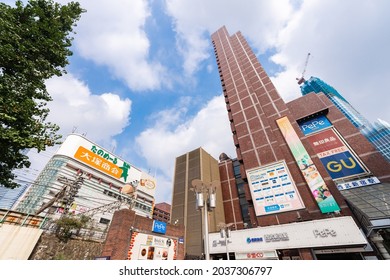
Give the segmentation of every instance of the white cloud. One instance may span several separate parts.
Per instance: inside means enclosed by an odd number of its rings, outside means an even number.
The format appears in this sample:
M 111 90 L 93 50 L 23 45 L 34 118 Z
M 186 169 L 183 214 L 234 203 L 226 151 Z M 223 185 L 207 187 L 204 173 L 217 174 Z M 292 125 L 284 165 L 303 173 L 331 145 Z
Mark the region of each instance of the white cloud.
M 150 90 L 159 89 L 166 79 L 165 68 L 157 61 L 150 61 L 149 54 L 150 42 L 144 29 L 147 18 L 150 17 L 150 8 L 147 1 L 141 0 L 113 0 L 109 1 L 97 0 L 93 1 L 81 0 L 80 5 L 88 11 L 82 15 L 77 27 L 77 36 L 75 36 L 74 45 L 77 50 L 82 57 L 94 61 L 96 64 L 106 66 L 110 70 L 114 77 L 124 81 L 132 90 Z
M 293 4 L 297 1 L 213 1 L 203 0 L 197 1 L 167 0 L 167 12 L 173 19 L 179 50 L 185 60 L 184 69 L 189 76 L 200 69 L 202 62 L 211 54 L 209 34 L 215 31 L 224 24 L 232 34 L 239 30 L 248 39 L 250 46 L 261 53 L 270 50 L 276 51 L 273 61 L 281 65 L 283 70 L 271 78 L 279 92 L 286 101 L 299 97 L 300 90 L 296 80 L 302 73 L 306 56 L 309 51 L 311 55 L 305 77 L 317 76 L 337 89 L 359 111 L 372 121 L 379 117 L 390 120 L 390 112 L 387 108 L 390 101 L 390 97 L 383 88 L 390 75 L 389 65 L 390 57 L 387 53 L 390 46 L 390 37 L 385 27 L 390 25 L 390 19 L 387 12 L 390 8 L 390 2 L 383 0 L 366 0 L 357 2 L 350 0 L 342 1 L 332 0 L 328 1 L 312 0 L 300 1 L 298 6 Z
M 286 70 L 272 79 L 279 92 L 287 101 L 300 95 L 299 87 L 296 82 L 295 78 L 300 76 L 303 70 L 306 53 L 311 53 L 305 77 L 315 76 L 320 78 L 338 90 L 355 108 L 372 121 L 379 117 L 390 120 L 390 113 L 388 109 L 390 102 L 390 96 L 383 87 L 388 83 L 390 57 L 387 53 L 390 46 L 390 37 L 385 27 L 390 25 L 390 19 L 387 12 L 390 8 L 390 2 L 378 0 L 374 1 L 361 1 L 357 4 L 353 1 L 317 1 L 310 0 L 303 3 L 300 11 L 296 13 L 287 26 L 280 33 L 278 45 L 278 54 L 273 57 L 274 61 L 284 66 Z
M 89 139 L 105 143 L 112 143 L 112 137 L 121 133 L 128 124 L 131 105 L 131 101 L 127 98 L 122 100 L 118 95 L 111 93 L 104 93 L 100 95 L 91 93 L 87 85 L 70 74 L 60 77 L 51 78 L 46 83 L 49 92 L 53 99 L 48 105 L 50 112 L 47 120 L 57 124 L 61 127 L 60 133 L 65 136 L 73 131 L 76 126 L 78 133 L 86 133 Z
M 204 0 L 194 1 L 172 0 L 166 0 L 167 6 L 167 13 L 173 18 L 175 31 L 177 32 L 177 42 L 178 48 L 184 59 L 184 69 L 187 75 L 191 75 L 198 70 L 201 62 L 209 56 L 210 46 L 210 34 L 225 25 L 230 32 L 243 31 L 244 35 L 250 39 L 257 49 L 264 50 L 273 46 L 276 42 L 278 30 L 284 26 L 292 11 L 292 7 L 288 0 L 272 1 L 260 1 L 256 0 L 244 1 L 226 1 L 220 0 L 212 1 Z
M 151 127 L 143 131 L 136 139 L 136 143 L 139 152 L 146 160 L 149 167 L 158 171 L 158 184 L 156 201 L 171 201 L 165 195 L 171 194 L 172 190 L 172 183 L 171 178 L 173 178 L 175 161 L 176 157 L 195 149 L 201 147 L 218 160 L 220 154 L 224 152 L 230 156 L 235 158 L 235 152 L 225 104 L 223 96 L 217 96 L 212 99 L 193 117 L 186 120 L 185 117 L 186 110 L 182 103 L 176 108 L 158 113 L 155 124 Z M 189 104 L 187 99 L 186 104 Z

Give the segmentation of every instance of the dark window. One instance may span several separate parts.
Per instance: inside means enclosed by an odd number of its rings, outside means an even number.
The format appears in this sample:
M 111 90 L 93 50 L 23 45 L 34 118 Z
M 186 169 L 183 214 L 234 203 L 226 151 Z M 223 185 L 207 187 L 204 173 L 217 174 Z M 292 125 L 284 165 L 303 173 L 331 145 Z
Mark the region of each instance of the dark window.
M 110 220 L 109 219 L 101 218 L 100 219 L 99 223 L 105 224 L 109 224 L 110 222 Z

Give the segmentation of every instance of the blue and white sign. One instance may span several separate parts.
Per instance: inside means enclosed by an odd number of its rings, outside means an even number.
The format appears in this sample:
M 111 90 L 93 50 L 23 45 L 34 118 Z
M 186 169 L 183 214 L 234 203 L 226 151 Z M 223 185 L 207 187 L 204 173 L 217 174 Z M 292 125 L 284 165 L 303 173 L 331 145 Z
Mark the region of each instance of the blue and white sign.
M 152 231 L 156 233 L 158 233 L 165 234 L 166 232 L 166 227 L 167 227 L 166 223 L 161 221 L 155 220 L 153 222 L 153 226 Z
M 345 183 L 339 184 L 338 183 L 337 187 L 339 190 L 344 190 L 353 188 L 362 187 L 375 184 L 379 184 L 380 182 L 378 178 L 376 177 L 369 177 L 371 178 L 367 178 L 353 181 Z
M 305 121 L 301 122 L 298 123 L 303 133 L 306 135 L 319 131 L 332 126 L 332 125 L 328 119 L 327 120 L 326 116 L 321 115 L 316 117 L 315 117 Z

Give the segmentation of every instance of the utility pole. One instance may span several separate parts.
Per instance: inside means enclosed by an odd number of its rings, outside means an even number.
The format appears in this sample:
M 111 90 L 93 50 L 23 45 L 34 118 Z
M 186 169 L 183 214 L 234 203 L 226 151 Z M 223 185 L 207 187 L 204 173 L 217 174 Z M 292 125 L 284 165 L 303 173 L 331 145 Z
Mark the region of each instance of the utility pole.
M 48 208 L 52 206 L 55 202 L 61 202 L 65 205 L 64 209 L 64 213 L 68 212 L 71 204 L 74 200 L 75 197 L 77 193 L 84 181 L 84 179 L 81 174 L 77 175 L 75 180 L 68 179 L 70 178 L 62 177 L 58 178 L 58 182 L 59 181 L 64 184 L 60 191 L 56 193 L 52 199 L 51 199 L 38 210 L 35 213 L 35 215 L 38 215 Z
M 196 205 L 197 209 L 203 211 L 203 233 L 204 247 L 205 259 L 208 260 L 210 259 L 209 251 L 209 247 L 208 222 L 208 211 L 212 211 L 216 206 L 216 189 L 219 185 L 219 181 L 214 181 L 210 183 L 205 183 L 199 179 L 192 180 L 192 186 L 191 190 L 195 191 L 196 199 Z

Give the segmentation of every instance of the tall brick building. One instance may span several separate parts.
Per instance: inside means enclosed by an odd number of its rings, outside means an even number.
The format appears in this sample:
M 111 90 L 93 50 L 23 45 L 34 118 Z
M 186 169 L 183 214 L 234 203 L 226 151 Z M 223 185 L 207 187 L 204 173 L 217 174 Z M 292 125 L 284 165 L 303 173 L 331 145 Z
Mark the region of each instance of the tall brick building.
M 223 27 L 211 35 L 237 155 L 237 159 L 231 159 L 222 154 L 219 165 L 223 195 L 226 223 L 233 223 L 236 229 L 243 229 L 254 235 L 253 239 L 247 236 L 248 248 L 240 244 L 240 238 L 244 238 L 241 231 L 232 231 L 232 243 L 228 250 L 234 250 L 235 246 L 240 252 L 235 252 L 237 258 L 242 255 L 283 259 L 342 258 L 358 259 L 362 254 L 375 255 L 375 251 L 366 249 L 367 241 L 360 233 L 352 212 L 345 198 L 338 189 L 351 182 L 363 181 L 368 184 L 386 183 L 390 181 L 390 165 L 340 111 L 323 95 L 309 94 L 286 104 L 280 96 L 245 39 L 239 31 L 230 37 L 226 28 Z M 226 249 L 214 235 L 209 242 L 214 245 L 212 252 L 221 258 Z M 345 234 L 352 234 L 347 240 L 339 240 L 342 225 L 349 224 L 350 228 Z M 293 239 L 294 233 L 300 231 L 313 232 L 304 240 Z M 259 241 L 262 245 L 257 248 L 250 240 Z M 248 254 L 258 249 L 258 254 Z M 324 243 L 318 244 L 320 238 Z M 260 248 L 268 249 L 262 252 Z

